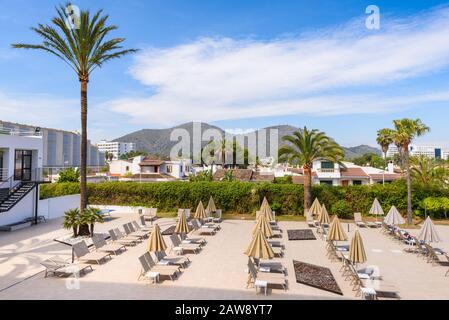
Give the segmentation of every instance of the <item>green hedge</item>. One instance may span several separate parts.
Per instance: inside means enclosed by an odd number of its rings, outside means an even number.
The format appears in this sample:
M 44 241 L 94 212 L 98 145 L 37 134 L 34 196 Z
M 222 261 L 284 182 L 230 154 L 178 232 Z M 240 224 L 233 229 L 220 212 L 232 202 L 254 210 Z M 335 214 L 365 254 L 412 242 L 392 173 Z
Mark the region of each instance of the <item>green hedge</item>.
M 303 214 L 303 185 L 286 184 L 231 182 L 203 182 L 172 182 L 150 183 L 118 182 L 111 182 L 88 184 L 88 195 L 90 204 L 101 204 L 157 207 L 161 211 L 174 211 L 178 208 L 182 207 L 195 209 L 200 199 L 206 206 L 209 196 L 213 196 L 217 206 L 226 212 L 243 213 L 254 213 L 265 195 L 269 201 L 271 206 L 280 214 Z M 322 185 L 313 186 L 313 198 L 318 197 L 320 201 L 325 204 L 331 214 L 333 210 L 344 212 L 361 212 L 366 214 L 369 210 L 373 200 L 376 196 L 386 211 L 394 204 L 401 211 L 405 213 L 407 205 L 406 198 L 406 187 L 404 181 L 399 181 L 392 184 L 385 185 L 337 187 Z M 41 186 L 41 199 L 79 193 L 79 185 L 75 183 L 56 183 Z M 420 203 L 428 196 L 449 196 L 448 190 L 414 187 L 413 196 L 413 205 L 417 214 L 422 214 Z M 344 207 L 342 201 L 346 203 Z

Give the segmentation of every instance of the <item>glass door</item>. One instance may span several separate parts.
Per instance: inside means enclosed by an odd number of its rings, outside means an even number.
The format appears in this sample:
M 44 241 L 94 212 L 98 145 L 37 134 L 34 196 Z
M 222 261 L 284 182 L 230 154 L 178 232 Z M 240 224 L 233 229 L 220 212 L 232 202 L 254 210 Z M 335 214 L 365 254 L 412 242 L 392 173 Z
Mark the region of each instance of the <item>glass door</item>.
M 14 176 L 14 180 L 26 181 L 30 181 L 32 177 L 32 151 L 30 150 L 16 150 L 15 153 L 15 161 Z

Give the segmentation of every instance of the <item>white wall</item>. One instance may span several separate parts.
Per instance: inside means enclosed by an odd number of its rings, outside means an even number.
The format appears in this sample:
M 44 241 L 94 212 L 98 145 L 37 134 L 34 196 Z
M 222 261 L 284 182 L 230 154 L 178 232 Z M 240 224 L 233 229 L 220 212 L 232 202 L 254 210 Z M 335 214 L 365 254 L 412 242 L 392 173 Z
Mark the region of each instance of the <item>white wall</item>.
M 0 226 L 11 224 L 21 221 L 27 218 L 34 217 L 35 207 L 35 197 L 37 188 L 34 188 L 33 191 L 29 192 L 25 197 L 10 210 L 5 212 L 0 212 Z
M 71 195 L 40 200 L 39 199 L 38 209 L 39 215 L 43 216 L 47 219 L 54 219 L 63 216 L 65 211 L 71 209 L 78 208 L 80 203 L 80 195 L 78 194 L 76 195 Z

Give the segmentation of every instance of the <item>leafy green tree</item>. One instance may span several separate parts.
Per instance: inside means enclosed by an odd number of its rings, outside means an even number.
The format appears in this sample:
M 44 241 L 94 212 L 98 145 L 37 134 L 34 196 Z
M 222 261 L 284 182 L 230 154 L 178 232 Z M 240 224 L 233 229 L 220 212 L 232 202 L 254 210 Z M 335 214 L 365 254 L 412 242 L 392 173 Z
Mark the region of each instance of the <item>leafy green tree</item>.
M 122 155 L 118 158 L 121 160 L 127 160 L 134 157 L 141 156 L 148 156 L 148 152 L 140 150 L 134 150 Z
M 318 160 L 326 160 L 340 163 L 344 156 L 344 150 L 332 139 L 323 132 L 321 132 L 315 129 L 310 130 L 305 127 L 303 129 L 295 132 L 290 136 L 286 136 L 281 139 L 289 144 L 283 145 L 279 150 L 279 158 L 285 160 L 290 163 L 295 164 L 302 165 L 304 172 L 304 207 L 305 213 L 310 208 L 312 200 L 311 183 L 313 161 Z
M 385 160 L 381 157 L 374 153 L 368 153 L 359 157 L 352 159 L 352 162 L 357 165 L 362 166 L 369 166 L 381 169 L 385 168 L 386 164 L 385 165 Z
M 78 168 L 75 168 L 71 167 L 60 171 L 59 173 L 59 177 L 57 181 L 58 183 L 73 182 L 79 182 L 80 178 L 80 173 Z
M 137 51 L 136 49 L 123 49 L 124 38 L 108 38 L 111 32 L 118 28 L 114 25 L 108 25 L 108 15 L 103 15 L 101 10 L 92 15 L 88 10 L 82 10 L 75 18 L 76 22 L 71 26 L 67 21 L 72 21 L 73 17 L 68 15 L 65 10 L 72 4 L 60 5 L 57 9 L 57 15 L 52 20 L 52 25 L 39 24 L 31 29 L 43 40 L 40 44 L 27 44 L 21 43 L 13 44 L 12 48 L 34 49 L 46 52 L 64 61 L 74 72 L 80 84 L 81 126 L 81 148 L 80 171 L 80 211 L 83 212 L 87 206 L 87 117 L 88 105 L 87 98 L 88 84 L 92 73 L 95 69 L 100 68 L 109 61 Z M 88 226 L 81 226 L 79 232 L 83 234 L 89 234 Z
M 189 181 L 193 182 L 204 181 L 212 181 L 213 179 L 212 171 L 210 170 L 204 170 L 193 176 L 191 176 L 189 177 Z

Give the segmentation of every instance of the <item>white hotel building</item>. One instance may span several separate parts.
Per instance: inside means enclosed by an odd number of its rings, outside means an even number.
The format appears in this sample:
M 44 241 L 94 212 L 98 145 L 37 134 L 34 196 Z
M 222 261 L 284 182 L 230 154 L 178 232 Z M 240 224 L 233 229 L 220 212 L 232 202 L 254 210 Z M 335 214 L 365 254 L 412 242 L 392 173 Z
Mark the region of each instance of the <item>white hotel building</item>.
M 112 153 L 113 155 L 113 160 L 115 160 L 119 159 L 121 155 L 129 153 L 131 151 L 136 151 L 136 144 L 134 143 L 120 142 L 115 142 L 111 141 L 101 140 L 97 145 L 99 151 L 105 153 Z
M 425 156 L 429 158 L 447 160 L 449 157 L 449 148 L 445 148 L 441 146 L 429 145 L 421 145 L 411 144 L 409 147 L 409 151 L 411 156 Z M 393 157 L 394 155 L 399 153 L 398 148 L 394 145 L 390 145 L 390 146 L 387 152 L 387 157 Z

